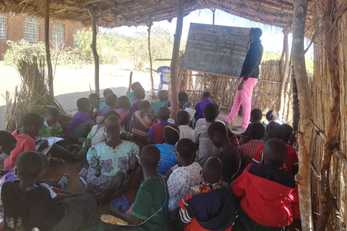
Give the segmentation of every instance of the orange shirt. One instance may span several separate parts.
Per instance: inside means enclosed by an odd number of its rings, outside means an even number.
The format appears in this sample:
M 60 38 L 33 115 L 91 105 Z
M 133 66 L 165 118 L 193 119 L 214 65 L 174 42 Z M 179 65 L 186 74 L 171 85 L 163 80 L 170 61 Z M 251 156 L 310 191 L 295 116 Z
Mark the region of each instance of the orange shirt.
M 30 136 L 26 134 L 20 132 L 16 130 L 12 134 L 15 138 L 17 142 L 16 146 L 12 151 L 8 157 L 4 160 L 4 170 L 9 170 L 14 169 L 17 158 L 24 152 L 33 151 L 35 151 L 36 144 L 35 146 L 35 140 Z

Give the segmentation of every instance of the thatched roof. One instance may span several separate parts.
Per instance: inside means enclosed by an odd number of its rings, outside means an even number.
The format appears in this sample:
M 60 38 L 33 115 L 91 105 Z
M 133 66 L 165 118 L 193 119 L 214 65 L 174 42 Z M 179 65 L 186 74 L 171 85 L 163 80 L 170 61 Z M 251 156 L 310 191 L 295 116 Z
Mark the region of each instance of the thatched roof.
M 90 24 L 90 18 L 88 10 L 94 9 L 98 16 L 98 26 L 113 27 L 124 25 L 136 25 L 145 24 L 152 21 L 170 20 L 176 16 L 176 12 L 178 0 L 50 0 L 50 13 L 52 17 L 63 19 L 71 19 L 80 21 L 86 24 Z M 291 24 L 293 8 L 293 0 L 185 0 L 184 6 L 186 15 L 195 9 L 210 8 L 214 8 L 223 10 L 232 14 L 267 24 L 281 27 L 285 27 Z M 24 13 L 41 16 L 44 16 L 44 6 L 45 0 L 0 0 L 0 12 L 5 12 Z

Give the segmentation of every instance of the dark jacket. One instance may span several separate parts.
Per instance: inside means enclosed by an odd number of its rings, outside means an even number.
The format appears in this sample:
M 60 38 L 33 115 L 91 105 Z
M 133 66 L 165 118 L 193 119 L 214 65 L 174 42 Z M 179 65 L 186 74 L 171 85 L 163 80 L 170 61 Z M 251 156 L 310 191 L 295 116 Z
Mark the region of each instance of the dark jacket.
M 11 230 L 11 225 L 17 225 L 22 226 L 25 231 L 30 230 L 36 227 L 43 231 L 51 230 L 63 217 L 65 213 L 64 205 L 55 199 L 52 199 L 48 189 L 40 185 L 35 185 L 31 188 L 24 191 L 19 186 L 19 180 L 14 182 L 8 182 L 3 185 L 1 192 L 1 196 L 4 208 L 4 216 L 5 230 Z M 19 226 L 16 226 L 13 230 L 18 230 Z M 15 221 L 15 224 L 11 221 Z
M 250 47 L 246 56 L 242 69 L 240 77 L 247 77 L 258 78 L 259 76 L 259 66 L 261 63 L 262 58 L 263 54 L 263 47 L 260 40 L 252 42 L 251 41 Z
M 184 203 L 180 202 L 180 217 L 182 222 L 186 223 L 185 231 L 197 231 L 216 230 L 220 231 L 231 230 L 230 228 L 237 218 L 238 210 L 238 203 L 236 199 L 232 194 L 228 188 L 222 187 L 222 188 L 208 192 L 202 192 L 196 195 L 185 198 Z M 190 220 L 190 224 L 186 222 Z

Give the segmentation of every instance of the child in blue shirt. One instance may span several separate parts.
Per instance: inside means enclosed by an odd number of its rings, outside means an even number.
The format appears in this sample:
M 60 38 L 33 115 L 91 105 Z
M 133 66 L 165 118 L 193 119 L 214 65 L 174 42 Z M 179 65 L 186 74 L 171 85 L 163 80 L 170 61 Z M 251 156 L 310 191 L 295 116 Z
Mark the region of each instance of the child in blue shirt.
M 173 125 L 167 125 L 164 129 L 164 136 L 165 142 L 162 144 L 157 144 L 155 145 L 157 149 L 159 149 L 160 153 L 159 172 L 160 175 L 166 175 L 169 170 L 177 163 L 175 145 L 178 142 L 179 138 L 179 131 L 177 127 Z

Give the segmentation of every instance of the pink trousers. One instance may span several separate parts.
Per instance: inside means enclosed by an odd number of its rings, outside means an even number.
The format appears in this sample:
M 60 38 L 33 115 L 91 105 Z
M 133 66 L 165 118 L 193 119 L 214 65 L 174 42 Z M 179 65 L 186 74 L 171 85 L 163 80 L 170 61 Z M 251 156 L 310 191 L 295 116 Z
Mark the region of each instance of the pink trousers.
M 250 77 L 244 82 L 242 90 L 238 90 L 234 98 L 233 104 L 229 113 L 227 117 L 227 123 L 228 121 L 230 123 L 234 121 L 238 114 L 241 106 L 242 106 L 243 116 L 241 127 L 245 130 L 247 128 L 250 122 L 251 107 L 253 90 L 256 85 L 258 80 L 256 78 L 252 78 Z

